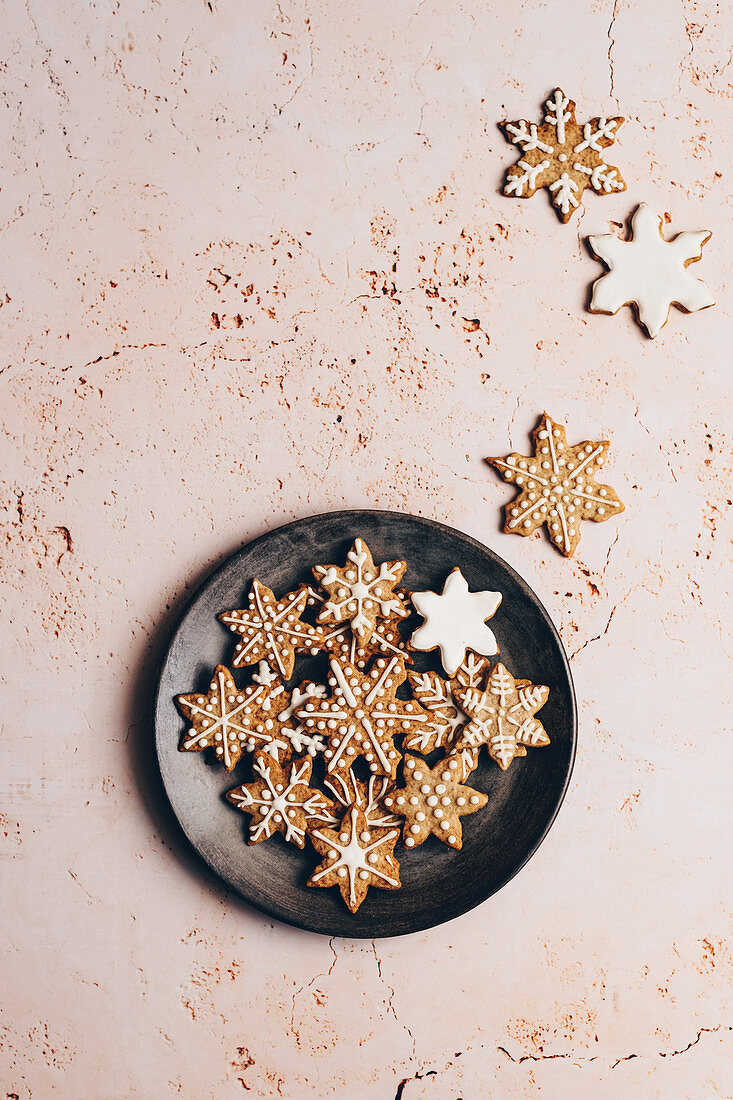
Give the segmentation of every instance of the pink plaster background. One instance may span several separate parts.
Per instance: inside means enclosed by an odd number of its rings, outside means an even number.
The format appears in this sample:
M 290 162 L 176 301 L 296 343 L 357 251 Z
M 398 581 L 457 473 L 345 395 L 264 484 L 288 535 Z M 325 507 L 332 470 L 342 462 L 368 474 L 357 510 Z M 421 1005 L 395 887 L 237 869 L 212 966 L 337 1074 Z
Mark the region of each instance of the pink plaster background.
M 733 461 L 729 300 L 724 289 L 730 262 L 731 8 L 708 0 L 388 2 L 184 0 L 4 1 L 3 13 L 0 316 L 2 535 L 2 999 L 1 1100 L 252 1097 L 447 1100 L 549 1098 L 705 1100 L 733 1096 L 731 904 L 731 510 Z M 581 718 L 577 770 L 562 813 L 535 859 L 497 896 L 459 921 L 404 940 L 348 943 L 276 926 L 223 892 L 179 843 L 157 796 L 149 750 L 149 694 L 166 624 L 210 566 L 252 536 L 296 517 L 341 506 L 407 509 L 454 525 L 494 547 L 530 581 L 555 617 L 572 658 Z M 609 437 L 614 445 L 607 475 L 628 507 L 619 522 L 586 526 L 576 560 L 564 561 L 543 538 L 525 541 L 499 533 L 500 506 L 512 495 L 481 458 L 523 447 L 541 409 L 568 421 L 570 439 Z M 621 221 L 643 199 L 671 216 L 671 230 L 712 228 L 699 273 L 719 304 L 691 317 L 675 311 L 657 341 L 647 341 L 628 314 L 596 318 L 583 311 L 589 282 L 601 272 L 581 239 Z M 563 227 L 543 193 L 524 203 L 497 193 L 512 153 L 495 122 L 535 114 L 558 82 L 578 103 L 578 118 L 617 112 L 628 117 L 612 157 L 630 185 L 627 194 L 597 198 Z

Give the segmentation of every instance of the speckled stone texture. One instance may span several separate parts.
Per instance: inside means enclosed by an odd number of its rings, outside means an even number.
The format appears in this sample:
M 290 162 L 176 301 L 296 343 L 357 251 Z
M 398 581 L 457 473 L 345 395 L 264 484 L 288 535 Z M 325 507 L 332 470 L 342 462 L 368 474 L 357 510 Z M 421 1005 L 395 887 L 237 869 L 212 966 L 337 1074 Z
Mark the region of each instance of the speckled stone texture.
M 451 1100 L 549 1098 L 704 1100 L 733 1096 L 730 862 L 732 473 L 729 300 L 724 292 L 730 252 L 730 6 L 707 0 L 422 3 L 114 2 L 5 0 L 3 12 L 0 322 L 2 407 L 2 735 L 3 973 L 0 1098 L 132 1097 Z M 547 841 L 521 874 L 489 902 L 452 924 L 399 941 L 330 941 L 269 922 L 220 889 L 183 845 L 157 788 L 150 746 L 151 689 L 167 630 L 193 587 L 219 559 L 253 536 L 293 518 L 344 506 L 407 509 L 452 525 L 489 544 L 525 576 L 556 619 L 573 662 L 580 716 L 578 759 L 569 795 Z M 523 540 L 500 533 L 501 508 L 511 493 L 481 458 L 523 449 L 542 409 L 566 423 L 570 437 L 612 440 L 607 476 L 627 507 L 617 522 L 585 526 L 576 558 L 563 560 L 543 537 Z M 673 229 L 713 229 L 697 271 L 719 303 L 690 317 L 676 312 L 654 343 L 623 313 L 613 318 L 585 313 L 589 285 L 601 272 L 582 239 L 622 223 L 640 200 L 669 215 Z M 583 117 L 622 113 L 628 119 L 612 152 L 629 192 L 595 197 L 563 227 L 543 193 L 523 203 L 497 191 L 514 154 L 495 125 L 500 118 L 535 118 L 539 102 L 560 83 Z

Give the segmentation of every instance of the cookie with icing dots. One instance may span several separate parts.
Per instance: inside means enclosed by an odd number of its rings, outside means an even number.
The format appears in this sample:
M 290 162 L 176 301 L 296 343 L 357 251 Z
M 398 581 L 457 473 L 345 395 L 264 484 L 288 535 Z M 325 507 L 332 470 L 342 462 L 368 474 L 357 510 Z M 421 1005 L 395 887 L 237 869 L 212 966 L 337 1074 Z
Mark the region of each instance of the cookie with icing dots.
M 368 643 L 374 631 L 378 619 L 407 616 L 408 612 L 395 590 L 406 569 L 405 561 L 385 562 L 376 567 L 368 546 L 361 538 L 357 538 L 348 552 L 344 567 L 333 565 L 315 565 L 312 573 L 329 595 L 318 613 L 317 624 L 336 624 L 348 622 L 353 632 L 362 644 Z
M 486 805 L 488 796 L 462 783 L 461 777 L 462 765 L 450 755 L 430 769 L 422 758 L 406 754 L 404 761 L 404 785 L 395 790 L 385 798 L 385 806 L 404 815 L 403 837 L 406 847 L 411 848 L 422 844 L 431 833 L 447 845 L 457 850 L 462 847 L 462 816 L 476 812 Z
M 267 707 L 272 706 L 273 712 L 277 710 L 278 693 L 285 695 L 281 680 L 269 685 L 254 684 L 242 689 L 236 687 L 231 673 L 224 665 L 217 665 L 207 692 L 179 695 L 176 700 L 178 707 L 192 725 L 182 735 L 179 751 L 201 751 L 210 747 L 227 771 L 232 771 L 243 753 L 258 746 L 269 745 L 277 740 L 277 724 L 271 724 L 265 729 L 263 716 Z
M 237 787 L 226 794 L 227 799 L 240 810 L 250 815 L 249 843 L 253 845 L 271 837 L 275 832 L 281 833 L 286 841 L 303 849 L 308 828 L 331 818 L 332 804 L 321 791 L 309 787 L 313 760 L 307 757 L 285 760 L 281 763 L 267 753 L 257 752 L 254 759 L 252 782 Z
M 257 664 L 264 659 L 284 680 L 289 680 L 293 673 L 296 652 L 308 649 L 318 640 L 318 633 L 314 627 L 302 621 L 301 617 L 306 605 L 307 596 L 304 591 L 294 591 L 277 600 L 271 590 L 256 579 L 252 583 L 247 609 L 237 609 L 221 613 L 217 618 L 241 638 L 235 647 L 232 665 L 236 668 Z
M 394 779 L 401 755 L 394 742 L 395 737 L 429 721 L 429 717 L 417 701 L 397 699 L 395 693 L 406 677 L 404 660 L 400 655 L 377 659 L 369 672 L 361 670 L 349 662 L 339 658 L 331 658 L 329 681 L 333 693 L 329 699 L 308 702 L 296 715 L 309 733 L 326 737 L 329 745 L 324 753 L 327 772 L 347 772 L 359 757 L 365 760 L 371 772 Z
M 553 546 L 566 557 L 573 554 L 581 538 L 580 521 L 604 522 L 619 515 L 625 508 L 612 486 L 595 482 L 605 463 L 610 446 L 608 441 L 586 441 L 573 445 L 568 444 L 565 427 L 544 413 L 533 433 L 534 455 L 526 456 L 514 453 L 505 458 L 486 458 L 487 462 L 507 481 L 513 482 L 520 490 L 518 496 L 505 507 L 504 532 L 527 536 L 532 535 L 545 524 Z
M 373 830 L 364 812 L 356 806 L 351 806 L 337 828 L 313 828 L 308 835 L 322 861 L 308 879 L 308 886 L 317 887 L 337 886 L 346 905 L 352 913 L 356 912 L 365 899 L 370 886 L 391 890 L 399 889 L 401 885 L 399 864 L 393 851 L 401 833 L 399 827 Z

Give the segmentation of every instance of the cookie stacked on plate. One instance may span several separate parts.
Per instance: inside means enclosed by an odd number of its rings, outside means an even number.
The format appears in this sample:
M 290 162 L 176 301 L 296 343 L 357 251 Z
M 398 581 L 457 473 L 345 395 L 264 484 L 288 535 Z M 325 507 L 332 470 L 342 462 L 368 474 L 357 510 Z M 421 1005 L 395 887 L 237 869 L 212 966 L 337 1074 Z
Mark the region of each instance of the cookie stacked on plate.
M 249 844 L 259 843 L 279 832 L 284 841 L 304 850 L 308 842 L 320 860 L 307 881 L 311 887 L 338 887 L 349 910 L 356 912 L 371 886 L 395 890 L 401 885 L 397 843 L 409 851 L 433 836 L 454 850 L 462 847 L 463 818 L 480 811 L 489 799 L 468 782 L 483 749 L 504 771 L 531 746 L 548 746 L 549 738 L 536 714 L 548 699 L 549 688 L 515 678 L 500 661 L 492 662 L 500 650 L 488 623 L 501 604 L 501 593 L 470 590 L 459 569 L 450 571 L 441 592 L 408 592 L 399 586 L 408 564 L 402 560 L 376 564 L 365 542 L 357 537 L 343 565 L 314 565 L 314 585 L 303 585 L 279 598 L 258 579 L 253 580 L 246 608 L 222 611 L 218 618 L 237 635 L 231 669 L 253 668 L 249 683 L 239 688 L 229 667 L 216 666 L 208 690 L 176 697 L 188 725 L 179 742 L 181 751 L 208 751 L 231 773 L 247 755 L 250 778 L 227 793 L 228 801 L 249 816 Z M 297 654 L 323 655 L 324 676 L 293 683 Z M 445 675 L 409 670 L 415 652 L 439 650 Z M 424 621 L 412 632 L 410 620 L 416 611 Z

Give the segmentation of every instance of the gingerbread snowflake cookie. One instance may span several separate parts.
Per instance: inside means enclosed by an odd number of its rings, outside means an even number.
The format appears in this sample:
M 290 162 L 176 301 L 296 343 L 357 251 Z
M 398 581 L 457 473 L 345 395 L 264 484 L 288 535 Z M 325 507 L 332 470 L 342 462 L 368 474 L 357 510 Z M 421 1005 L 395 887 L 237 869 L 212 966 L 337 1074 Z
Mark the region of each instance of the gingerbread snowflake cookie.
M 508 169 L 504 186 L 504 194 L 527 198 L 541 188 L 547 188 L 558 215 L 564 223 L 568 223 L 587 186 L 600 195 L 625 190 L 627 186 L 616 168 L 605 163 L 605 150 L 614 143 L 618 130 L 624 121 L 623 117 L 597 117 L 582 125 L 575 120 L 575 104 L 558 88 L 546 102 L 543 121 L 536 124 L 524 120 L 500 123 L 504 136 L 521 150 L 520 160 Z
M 609 271 L 594 283 L 589 311 L 593 313 L 616 314 L 625 304 L 633 307 L 639 322 L 651 339 L 655 338 L 667 321 L 671 306 L 675 305 L 688 313 L 712 306 L 714 300 L 706 284 L 687 270 L 691 264 L 701 259 L 703 247 L 713 234 L 708 230 L 681 232 L 668 242 L 663 235 L 663 219 L 644 204 L 640 204 L 631 218 L 631 229 L 628 241 L 611 234 L 590 236 L 588 240 L 593 252 Z
M 444 669 L 450 676 L 454 676 L 465 657 L 467 648 L 480 654 L 491 655 L 498 653 L 496 638 L 485 622 L 497 612 L 502 597 L 500 593 L 489 591 L 469 591 L 468 584 L 457 566 L 448 576 L 440 594 L 432 591 L 413 592 L 411 597 L 413 605 L 425 621 L 413 634 L 410 641 L 414 649 L 421 651 L 439 650 Z
M 364 900 L 370 886 L 393 890 L 401 886 L 399 864 L 394 854 L 394 848 L 400 835 L 400 828 L 374 830 L 363 811 L 352 805 L 337 828 L 313 828 L 308 836 L 322 860 L 308 880 L 308 886 L 319 887 L 338 886 L 344 901 L 352 913 L 356 912 Z
M 211 747 L 228 772 L 232 771 L 244 751 L 250 751 L 257 746 L 269 745 L 277 741 L 277 724 L 270 722 L 266 728 L 264 715 L 271 706 L 276 719 L 277 703 L 277 692 L 283 690 L 281 681 L 274 685 L 253 684 L 241 690 L 236 687 L 230 671 L 224 665 L 217 665 L 207 692 L 179 695 L 176 701 L 182 713 L 191 723 L 191 727 L 183 735 L 179 747 L 181 751 L 201 751 Z M 285 747 L 284 742 L 279 742 L 281 747 Z
M 353 632 L 362 644 L 369 642 L 378 620 L 397 616 L 404 617 L 409 613 L 394 590 L 406 570 L 406 563 L 402 561 L 385 562 L 376 567 L 368 547 L 362 539 L 357 538 L 348 552 L 344 567 L 318 565 L 313 568 L 313 574 L 328 594 L 317 618 L 318 624 L 336 624 L 348 622 Z
M 404 843 L 409 848 L 422 844 L 431 833 L 452 848 L 462 848 L 462 832 L 461 817 L 475 812 L 485 806 L 488 800 L 486 795 L 463 784 L 461 780 L 461 764 L 449 756 L 430 769 L 424 759 L 407 754 L 404 761 L 404 785 L 387 796 L 384 804 L 405 816 L 403 831 Z
M 254 780 L 227 792 L 226 798 L 235 806 L 252 817 L 249 832 L 249 844 L 255 844 L 280 831 L 286 841 L 300 848 L 304 848 L 306 832 L 310 826 L 328 819 L 330 815 L 330 802 L 319 790 L 308 787 L 313 763 L 308 757 L 286 761 L 282 765 L 269 754 L 258 752 L 255 756 L 253 768 Z
M 403 657 L 393 656 L 389 658 L 378 658 L 368 674 L 344 659 L 331 658 L 329 683 L 333 690 L 332 697 L 319 701 L 310 701 L 296 714 L 309 734 L 325 736 L 329 743 L 324 755 L 328 773 L 348 771 L 358 758 L 365 759 L 371 771 L 394 779 L 401 755 L 394 742 L 395 736 L 428 721 L 428 716 L 418 702 L 395 699 L 396 690 L 404 682 L 406 675 Z
M 486 744 L 490 756 L 498 763 L 502 770 L 506 770 L 515 757 L 526 755 L 527 746 L 538 747 L 549 745 L 550 740 L 543 726 L 535 716 L 549 698 L 549 688 L 543 685 L 534 685 L 525 680 L 516 680 L 500 662 L 489 674 L 484 690 L 473 687 L 456 689 L 461 708 L 470 718 L 455 746 L 456 751 L 481 749 Z
M 286 681 L 293 673 L 296 652 L 310 648 L 318 642 L 319 634 L 314 627 L 301 621 L 301 617 L 306 605 L 307 595 L 305 591 L 290 592 L 278 601 L 271 590 L 255 579 L 250 592 L 247 609 L 226 611 L 217 616 L 221 622 L 241 637 L 235 648 L 232 664 L 235 668 L 257 664 L 264 659 Z
M 385 804 L 385 798 L 392 789 L 392 781 L 386 776 L 371 775 L 368 780 L 358 780 L 351 769 L 347 772 L 332 774 L 325 779 L 324 784 L 334 797 L 335 805 L 333 824 L 338 823 L 340 806 L 340 817 L 354 805 L 363 812 L 371 829 L 390 828 L 396 825 L 401 825 L 401 817 L 387 808 Z
M 505 508 L 504 532 L 529 536 L 546 523 L 552 544 L 565 556 L 572 555 L 581 538 L 580 520 L 603 522 L 623 512 L 624 508 L 615 491 L 608 485 L 595 483 L 605 461 L 611 444 L 606 441 L 584 441 L 573 446 L 567 443 L 565 428 L 545 413 L 533 433 L 535 453 L 529 457 L 514 453 L 503 459 L 490 457 L 486 460 L 504 479 L 517 485 L 520 494 Z

